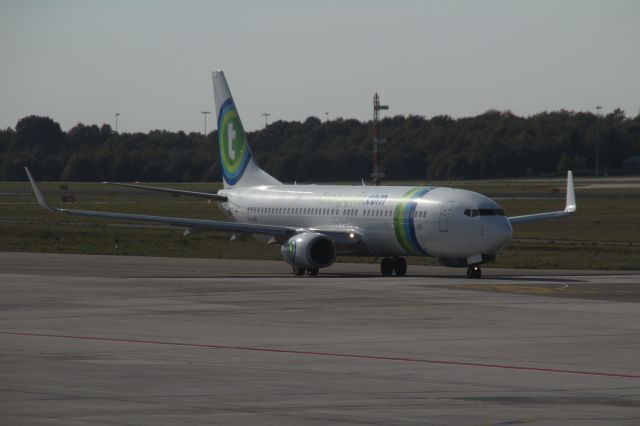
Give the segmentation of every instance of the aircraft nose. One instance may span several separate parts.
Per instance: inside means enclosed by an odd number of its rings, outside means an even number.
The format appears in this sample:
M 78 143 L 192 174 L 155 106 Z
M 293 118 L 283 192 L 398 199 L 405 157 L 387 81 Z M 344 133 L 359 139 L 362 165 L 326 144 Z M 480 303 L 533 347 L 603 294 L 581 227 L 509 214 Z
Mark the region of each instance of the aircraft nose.
M 484 232 L 483 244 L 484 248 L 483 253 L 495 253 L 511 239 L 513 230 L 508 218 L 501 216 L 495 216 L 491 217 L 486 217 L 483 222 Z

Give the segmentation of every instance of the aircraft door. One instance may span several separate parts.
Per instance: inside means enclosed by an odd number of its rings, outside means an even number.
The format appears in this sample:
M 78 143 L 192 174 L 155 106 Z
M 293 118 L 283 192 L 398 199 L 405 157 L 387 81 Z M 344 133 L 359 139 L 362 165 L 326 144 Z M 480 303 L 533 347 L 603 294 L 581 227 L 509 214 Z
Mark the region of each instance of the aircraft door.
M 342 225 L 346 219 L 342 215 L 343 207 L 339 204 L 341 203 L 337 203 L 336 205 L 332 207 L 331 211 L 333 212 L 332 217 L 332 219 L 333 225 L 338 226 Z
M 446 201 L 441 208 L 439 219 L 439 228 L 440 232 L 448 232 L 449 215 L 452 209 L 454 202 L 452 201 Z

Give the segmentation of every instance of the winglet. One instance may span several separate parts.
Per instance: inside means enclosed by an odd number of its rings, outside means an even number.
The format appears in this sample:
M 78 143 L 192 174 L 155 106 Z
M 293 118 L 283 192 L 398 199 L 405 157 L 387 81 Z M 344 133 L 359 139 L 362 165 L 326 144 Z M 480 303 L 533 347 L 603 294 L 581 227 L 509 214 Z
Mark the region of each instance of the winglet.
M 567 175 L 566 200 L 565 209 L 561 211 L 549 212 L 509 217 L 508 220 L 512 225 L 517 224 L 528 223 L 552 219 L 555 219 L 572 215 L 577 211 L 577 207 L 572 172 L 568 170 Z
M 38 188 L 35 181 L 30 172 L 27 166 L 23 167 L 31 184 L 33 191 L 40 206 L 48 210 L 53 212 L 57 212 L 58 210 L 53 208 L 48 204 Z
M 567 176 L 566 202 L 565 212 L 575 213 L 577 209 L 573 179 L 572 171 L 568 171 Z

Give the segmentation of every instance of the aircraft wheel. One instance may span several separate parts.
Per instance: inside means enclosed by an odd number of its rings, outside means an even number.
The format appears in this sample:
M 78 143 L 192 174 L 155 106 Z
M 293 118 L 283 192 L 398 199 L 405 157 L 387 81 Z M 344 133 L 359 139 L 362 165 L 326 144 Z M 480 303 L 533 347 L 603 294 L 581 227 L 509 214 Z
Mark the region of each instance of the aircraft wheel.
M 306 270 L 308 276 L 317 276 L 319 272 L 319 268 L 311 268 Z
M 296 276 L 300 276 L 305 274 L 305 268 L 301 268 L 293 266 L 293 274 Z
M 469 266 L 467 270 L 467 277 L 471 279 L 480 279 L 482 274 L 481 268 L 478 266 Z
M 401 257 L 394 257 L 393 260 L 393 269 L 396 275 L 399 276 L 403 276 L 406 274 L 407 270 L 407 263 L 405 259 Z
M 383 258 L 380 265 L 381 270 L 381 274 L 384 276 L 391 276 L 394 270 L 394 261 L 390 258 L 386 257 L 388 258 Z

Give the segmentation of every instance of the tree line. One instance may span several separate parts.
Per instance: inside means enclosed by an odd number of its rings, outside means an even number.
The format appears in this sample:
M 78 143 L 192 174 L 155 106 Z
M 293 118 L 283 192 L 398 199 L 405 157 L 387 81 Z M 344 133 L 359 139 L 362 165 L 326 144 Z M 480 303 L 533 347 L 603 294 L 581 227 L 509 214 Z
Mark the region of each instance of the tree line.
M 455 118 L 444 115 L 427 118 L 420 116 L 393 116 L 380 121 L 380 134 L 388 140 L 381 148 L 381 168 L 390 180 L 407 179 L 468 179 L 555 175 L 571 169 L 579 173 L 592 173 L 596 163 L 596 146 L 599 146 L 600 170 L 607 174 L 620 174 L 626 158 L 640 154 L 640 114 L 634 118 L 627 118 L 621 109 L 600 117 L 590 112 L 555 111 L 520 117 L 508 112 L 491 110 L 475 117 Z M 7 181 L 25 181 L 23 166 L 28 165 L 40 180 L 57 181 L 134 181 L 179 182 L 220 181 L 221 174 L 217 150 L 217 131 L 206 134 L 156 130 L 145 133 L 116 133 L 107 123 L 101 126 L 78 124 L 65 133 L 51 117 L 29 116 L 18 120 L 15 129 L 0 130 L 0 179 Z M 247 133 L 256 161 L 268 172 L 284 182 L 360 181 L 369 179 L 372 168 L 372 123 L 347 118 L 322 122 L 315 116 L 303 121 L 275 121 L 263 129 Z

